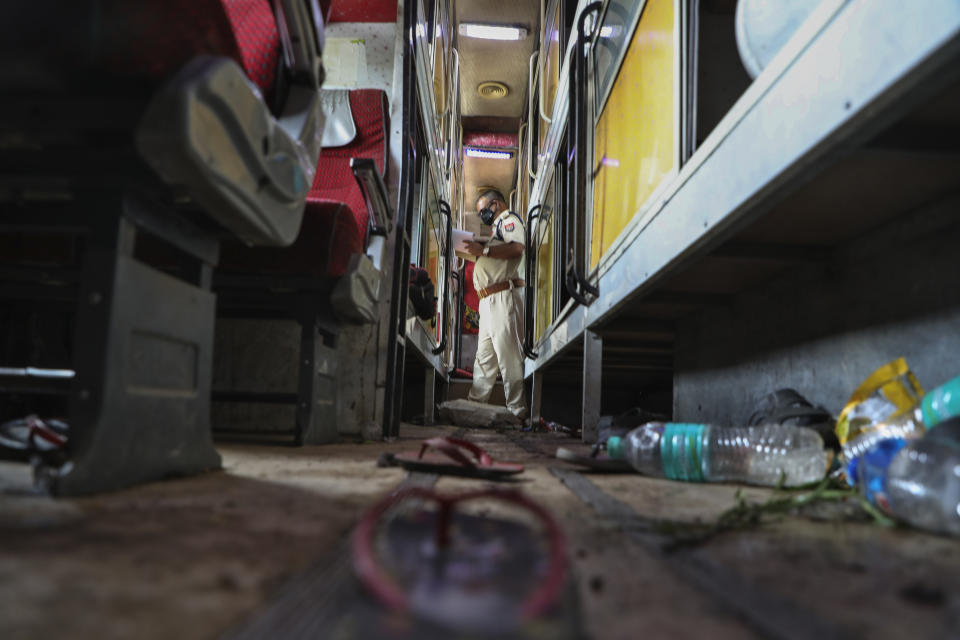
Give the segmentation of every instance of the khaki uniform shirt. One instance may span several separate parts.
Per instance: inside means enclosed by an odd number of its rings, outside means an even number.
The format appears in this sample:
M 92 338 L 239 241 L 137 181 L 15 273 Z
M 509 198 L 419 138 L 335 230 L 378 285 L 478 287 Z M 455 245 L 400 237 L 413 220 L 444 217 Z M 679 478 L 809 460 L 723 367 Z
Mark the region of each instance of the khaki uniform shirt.
M 522 255 L 508 260 L 481 256 L 477 258 L 473 274 L 473 281 L 476 291 L 498 283 L 508 281 L 519 277 L 518 272 L 522 259 Z M 486 245 L 491 247 L 516 242 L 523 244 L 525 240 L 524 227 L 520 216 L 511 211 L 503 211 L 494 222 L 492 238 Z

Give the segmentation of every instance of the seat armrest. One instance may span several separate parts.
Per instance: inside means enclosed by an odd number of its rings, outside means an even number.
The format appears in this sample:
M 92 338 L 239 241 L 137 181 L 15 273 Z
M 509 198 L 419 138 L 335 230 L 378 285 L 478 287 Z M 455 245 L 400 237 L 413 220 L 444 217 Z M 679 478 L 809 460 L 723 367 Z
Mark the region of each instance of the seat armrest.
M 299 120 L 301 139 L 292 137 L 272 116 L 260 93 L 236 62 L 226 58 L 200 56 L 187 65 L 153 97 L 137 129 L 136 144 L 141 156 L 168 184 L 185 186 L 191 196 L 210 215 L 248 244 L 282 246 L 290 245 L 299 233 L 306 197 L 315 175 L 322 125 L 318 100 L 304 99 Z
M 386 236 L 390 231 L 391 210 L 385 185 L 373 159 L 367 158 L 351 158 L 350 166 L 357 181 L 363 192 L 370 218 L 369 234 Z
M 259 90 L 233 60 L 202 55 L 187 65 L 153 97 L 138 127 L 136 137 L 138 150 L 148 164 L 169 184 L 183 186 L 205 211 L 249 245 L 289 246 L 299 233 L 307 194 L 315 176 L 324 126 L 318 91 L 324 75 L 321 57 L 324 37 L 323 19 L 317 0 L 277 0 L 274 8 L 289 80 L 278 119 L 272 115 Z

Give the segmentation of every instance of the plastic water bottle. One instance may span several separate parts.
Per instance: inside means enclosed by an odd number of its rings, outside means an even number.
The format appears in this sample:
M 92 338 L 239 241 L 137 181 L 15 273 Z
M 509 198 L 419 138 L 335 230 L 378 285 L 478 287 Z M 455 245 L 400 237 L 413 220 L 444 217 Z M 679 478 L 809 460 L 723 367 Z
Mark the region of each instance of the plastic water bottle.
M 913 407 L 899 416 L 863 428 L 859 434 L 843 445 L 844 457 L 852 462 L 872 450 L 885 440 L 901 438 L 917 438 L 933 427 L 945 421 L 960 415 L 960 375 L 925 394 L 921 400 Z
M 822 438 L 812 429 L 788 425 L 766 425 L 751 427 L 720 427 L 698 424 L 652 422 L 641 426 L 622 437 L 611 436 L 607 442 L 607 453 L 611 458 L 626 459 L 638 471 L 644 474 L 691 482 L 731 482 L 770 486 L 798 486 L 821 480 L 826 473 L 829 455 L 824 449 Z
M 938 532 L 960 535 L 960 441 L 937 437 L 938 429 L 934 429 L 921 439 L 906 440 L 897 438 L 885 440 L 864 455 L 853 467 L 857 486 L 866 498 L 890 515 L 917 527 Z

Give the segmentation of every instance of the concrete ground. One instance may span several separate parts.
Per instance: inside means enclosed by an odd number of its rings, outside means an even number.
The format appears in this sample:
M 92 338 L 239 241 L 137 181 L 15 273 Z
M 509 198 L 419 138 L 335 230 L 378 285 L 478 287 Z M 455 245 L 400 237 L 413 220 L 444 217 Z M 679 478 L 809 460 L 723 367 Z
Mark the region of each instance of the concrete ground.
M 241 635 L 316 567 L 347 561 L 344 541 L 365 508 L 403 482 L 408 474 L 396 467 L 376 467 L 380 454 L 414 449 L 425 436 L 454 433 L 454 427 L 403 426 L 399 441 L 297 448 L 256 445 L 221 445 L 224 471 L 157 483 L 88 498 L 56 500 L 31 494 L 28 469 L 24 465 L 0 464 L 0 638 L 208 638 Z M 755 637 L 960 638 L 960 542 L 905 529 L 886 529 L 862 518 L 851 504 L 776 516 L 749 528 L 727 531 L 703 540 L 690 539 L 691 527 L 709 523 L 739 500 L 754 502 L 769 498 L 770 490 L 684 484 L 636 476 L 584 474 L 552 457 L 557 445 L 583 449 L 576 441 L 557 434 L 473 431 L 463 434 L 487 449 L 497 460 L 521 462 L 527 469 L 514 485 L 554 513 L 566 532 L 576 615 L 569 616 L 572 635 L 593 638 L 751 638 Z M 443 492 L 483 486 L 484 481 L 442 476 L 435 485 Z M 308 616 L 324 606 L 323 599 L 311 597 L 299 611 Z M 266 633 L 261 623 L 259 636 L 293 637 L 292 633 Z

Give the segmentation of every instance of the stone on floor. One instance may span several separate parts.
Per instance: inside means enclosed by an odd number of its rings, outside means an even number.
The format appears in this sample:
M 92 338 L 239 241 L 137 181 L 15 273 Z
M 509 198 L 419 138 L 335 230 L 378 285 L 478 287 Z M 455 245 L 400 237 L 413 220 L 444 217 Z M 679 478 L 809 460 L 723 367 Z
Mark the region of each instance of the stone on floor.
M 439 417 L 441 422 L 447 423 L 466 428 L 492 428 L 515 427 L 521 422 L 503 406 L 497 406 L 465 399 L 458 399 L 442 403 L 439 407 Z

